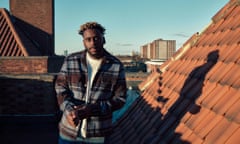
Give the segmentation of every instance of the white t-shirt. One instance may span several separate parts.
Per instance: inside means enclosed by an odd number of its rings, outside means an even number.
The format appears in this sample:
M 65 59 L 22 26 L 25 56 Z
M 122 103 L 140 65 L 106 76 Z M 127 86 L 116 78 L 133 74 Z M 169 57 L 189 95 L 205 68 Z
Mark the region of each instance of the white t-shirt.
M 86 103 L 88 103 L 89 99 L 89 90 L 91 89 L 93 81 L 98 70 L 101 64 L 102 60 L 103 59 L 93 59 L 87 52 L 86 60 L 87 58 L 87 62 L 88 76 L 88 81 L 86 95 Z M 87 123 L 86 119 L 84 119 L 82 120 L 81 131 L 82 137 L 84 137 L 85 139 L 86 135 L 86 127 Z M 103 140 L 104 142 L 104 137 Z

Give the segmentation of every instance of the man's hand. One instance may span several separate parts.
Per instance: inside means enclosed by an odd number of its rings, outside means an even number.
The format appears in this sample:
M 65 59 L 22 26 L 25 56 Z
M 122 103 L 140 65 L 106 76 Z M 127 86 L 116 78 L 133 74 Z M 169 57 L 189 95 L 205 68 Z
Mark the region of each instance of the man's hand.
M 81 120 L 85 118 L 88 118 L 91 114 L 91 109 L 89 105 L 87 105 L 83 104 L 85 105 L 74 106 L 72 110 L 67 110 L 66 114 L 65 112 L 66 118 L 68 122 L 71 126 L 76 127 L 78 124 L 80 119 Z
M 65 115 L 68 122 L 72 127 L 76 127 L 78 125 L 79 121 L 79 119 L 77 115 L 76 114 L 75 110 L 70 110 L 72 111 L 66 111 Z
M 85 118 L 89 118 L 87 117 L 91 116 L 91 110 L 90 105 L 87 105 L 83 104 L 85 105 L 74 106 L 75 114 L 76 116 L 77 114 L 78 119 L 81 120 Z

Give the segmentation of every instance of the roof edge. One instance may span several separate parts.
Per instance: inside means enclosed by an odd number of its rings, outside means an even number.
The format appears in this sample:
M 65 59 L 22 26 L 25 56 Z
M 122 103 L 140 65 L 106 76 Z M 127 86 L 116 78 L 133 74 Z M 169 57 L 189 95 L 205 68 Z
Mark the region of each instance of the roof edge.
M 183 44 L 183 45 L 170 59 L 160 66 L 160 68 L 161 72 L 165 72 L 166 70 L 172 62 L 177 60 L 180 59 L 181 56 L 191 47 L 197 42 L 200 34 L 198 32 L 194 34 Z
M 0 8 L 0 12 L 4 15 L 3 16 L 5 19 L 13 35 L 19 46 L 19 47 L 24 55 L 25 56 L 29 56 L 29 54 L 26 50 L 23 43 L 22 42 L 19 37 L 19 36 L 16 31 L 12 23 L 10 16 L 8 12 L 5 8 Z

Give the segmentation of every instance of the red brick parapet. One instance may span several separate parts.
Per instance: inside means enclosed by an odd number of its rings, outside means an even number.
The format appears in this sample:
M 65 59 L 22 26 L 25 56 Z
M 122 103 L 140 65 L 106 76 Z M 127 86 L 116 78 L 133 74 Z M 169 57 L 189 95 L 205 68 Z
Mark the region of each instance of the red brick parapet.
M 59 71 L 63 61 L 63 57 L 57 56 L 50 57 L 46 56 L 36 56 L 32 57 L 0 57 L 0 74 L 41 74 L 52 73 L 56 73 Z

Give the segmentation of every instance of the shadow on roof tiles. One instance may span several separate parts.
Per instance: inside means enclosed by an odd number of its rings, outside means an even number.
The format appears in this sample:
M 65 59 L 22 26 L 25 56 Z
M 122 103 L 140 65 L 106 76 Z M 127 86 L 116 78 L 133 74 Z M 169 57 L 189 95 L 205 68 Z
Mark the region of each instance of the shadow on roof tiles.
M 219 55 L 217 50 L 208 53 L 207 61 L 203 64 L 193 69 L 185 80 L 179 94 L 175 92 L 163 91 L 167 88 L 162 87 L 162 81 L 164 81 L 164 78 L 159 78 L 154 81 L 150 87 L 146 88 L 141 97 L 139 97 L 138 104 L 133 108 L 129 111 L 127 116 L 128 122 L 122 118 L 123 123 L 119 122 L 117 127 L 121 127 L 121 129 L 124 134 L 122 134 L 122 143 L 130 143 L 137 139 L 141 143 L 168 143 L 172 142 L 190 144 L 190 142 L 186 140 L 182 139 L 183 133 L 175 131 L 180 124 L 181 124 L 181 120 L 186 113 L 196 114 L 200 111 L 201 107 L 196 103 L 196 99 L 201 95 L 202 91 L 203 83 L 206 75 L 211 68 L 217 63 Z M 119 143 L 114 140 L 114 136 L 112 140 L 115 143 Z M 202 139 L 196 138 L 196 140 L 200 141 Z M 130 139 L 127 136 L 135 137 Z M 168 77 L 171 73 L 170 73 L 164 77 Z M 180 81 L 175 81 L 175 83 L 180 83 Z M 192 135 L 192 137 L 197 137 L 197 136 Z M 196 86 L 193 88 L 192 86 Z

